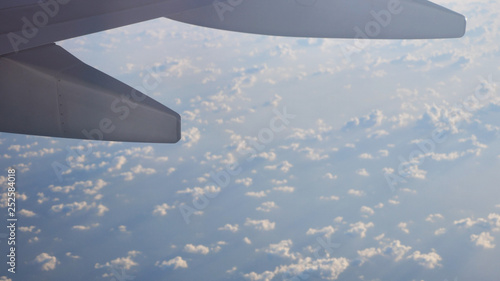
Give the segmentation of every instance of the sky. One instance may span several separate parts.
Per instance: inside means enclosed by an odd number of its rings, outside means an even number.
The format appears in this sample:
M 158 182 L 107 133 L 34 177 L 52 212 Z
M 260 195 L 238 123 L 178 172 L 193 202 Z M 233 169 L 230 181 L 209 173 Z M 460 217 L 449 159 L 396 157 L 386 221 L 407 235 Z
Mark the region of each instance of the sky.
M 461 39 L 429 40 L 378 40 L 368 41 L 272 37 L 220 31 L 160 19 L 60 42 L 61 46 L 86 63 L 131 86 L 140 87 L 151 75 L 159 83 L 144 93 L 182 115 L 182 140 L 175 145 L 86 141 L 0 133 L 1 200 L 2 218 L 7 223 L 7 168 L 16 167 L 18 195 L 17 274 L 7 273 L 6 240 L 1 238 L 0 280 L 257 280 L 497 280 L 499 275 L 500 207 L 499 175 L 500 157 L 500 54 L 499 50 L 500 4 L 494 1 L 441 1 L 435 2 L 468 16 L 467 34 Z

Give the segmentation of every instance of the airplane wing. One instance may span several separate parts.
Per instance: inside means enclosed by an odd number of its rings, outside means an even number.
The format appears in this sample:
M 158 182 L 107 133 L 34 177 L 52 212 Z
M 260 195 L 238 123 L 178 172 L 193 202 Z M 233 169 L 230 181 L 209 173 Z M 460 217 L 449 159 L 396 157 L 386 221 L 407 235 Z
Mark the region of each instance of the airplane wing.
M 464 36 L 466 23 L 465 17 L 448 9 L 424 0 L 176 0 L 3 0 L 0 5 L 0 131 L 14 133 L 82 139 L 163 143 L 175 143 L 180 139 L 181 123 L 178 114 L 136 90 L 105 74 L 83 63 L 53 42 L 162 17 L 196 25 L 232 31 L 281 36 L 373 39 L 401 39 L 454 38 Z
M 466 20 L 464 16 L 428 1 L 424 0 L 271 0 L 217 0 L 211 5 L 202 5 L 167 17 L 179 21 L 214 28 L 233 31 L 281 36 L 334 38 L 387 39 L 413 39 L 454 38 L 461 37 L 465 34 Z M 205 2 L 200 0 L 192 2 Z

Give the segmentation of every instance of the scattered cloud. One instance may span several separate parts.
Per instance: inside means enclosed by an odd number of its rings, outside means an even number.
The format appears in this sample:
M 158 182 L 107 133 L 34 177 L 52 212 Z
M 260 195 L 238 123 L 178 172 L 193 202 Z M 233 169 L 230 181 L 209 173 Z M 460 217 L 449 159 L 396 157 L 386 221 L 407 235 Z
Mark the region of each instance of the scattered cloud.
M 320 229 L 311 228 L 310 227 L 306 233 L 308 235 L 314 235 L 319 233 L 320 234 L 324 234 L 324 236 L 328 238 L 332 236 L 331 235 L 335 233 L 335 229 L 331 226 L 327 226 Z
M 265 231 L 269 231 L 274 229 L 275 227 L 275 222 L 271 222 L 267 219 L 261 220 L 253 220 L 249 218 L 247 218 L 245 224 L 245 226 L 253 226 L 255 229 Z
M 210 251 L 211 250 L 207 247 L 203 245 L 199 245 L 187 244 L 186 246 L 185 244 L 184 250 L 185 252 L 198 254 L 207 255 Z
M 374 227 L 374 225 L 372 222 L 366 223 L 360 221 L 352 224 L 350 224 L 350 229 L 346 231 L 346 234 L 348 234 L 352 236 L 359 236 L 360 238 L 364 238 L 368 229 Z
M 261 206 L 257 207 L 256 210 L 259 211 L 265 212 L 269 212 L 273 209 L 279 208 L 278 207 L 274 201 L 273 201 L 262 202 Z
M 96 263 L 94 267 L 97 269 L 102 268 L 112 268 L 110 267 L 118 268 L 122 268 L 126 270 L 130 270 L 132 267 L 140 265 L 136 262 L 135 262 L 133 258 L 138 255 L 142 253 L 134 250 L 127 252 L 127 256 L 117 258 L 103 264 Z
M 166 216 L 167 214 L 167 210 L 173 209 L 176 207 L 174 206 L 170 206 L 166 203 L 164 203 L 160 205 L 156 205 L 152 213 L 153 215 Z
M 174 268 L 172 269 L 188 268 L 188 264 L 187 263 L 182 257 L 178 256 L 174 258 L 167 261 L 163 260 L 162 262 L 158 261 L 154 265 L 160 268 Z
M 60 263 L 55 256 L 51 256 L 50 254 L 46 253 L 41 253 L 35 258 L 34 262 L 40 264 L 41 266 L 42 271 L 47 271 L 54 270 L 59 263 Z
M 408 259 L 412 259 L 418 262 L 418 264 L 428 269 L 434 269 L 434 268 L 442 266 L 440 263 L 442 260 L 441 256 L 435 252 L 434 248 L 431 253 L 425 254 L 418 251 L 413 252 L 409 257 L 408 255 Z
M 225 231 L 229 231 L 235 233 L 239 230 L 239 228 L 238 224 L 230 225 L 232 224 L 227 224 L 222 227 L 219 227 L 218 230 Z
M 494 237 L 488 232 L 483 232 L 478 235 L 472 234 L 470 237 L 472 242 L 474 242 L 476 246 L 480 246 L 486 249 L 491 249 L 495 248 L 494 239 Z

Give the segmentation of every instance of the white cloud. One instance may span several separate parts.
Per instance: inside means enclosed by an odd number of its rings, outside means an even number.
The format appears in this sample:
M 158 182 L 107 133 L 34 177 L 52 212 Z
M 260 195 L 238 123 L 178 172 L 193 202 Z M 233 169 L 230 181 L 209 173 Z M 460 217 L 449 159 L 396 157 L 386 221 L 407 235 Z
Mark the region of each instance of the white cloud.
M 372 133 L 368 134 L 367 138 L 372 139 L 372 138 L 377 139 L 381 137 L 386 136 L 390 133 L 385 130 L 378 130 L 374 131 Z
M 36 235 L 35 237 L 29 239 L 28 242 L 29 243 L 34 243 L 39 241 L 39 239 Z
M 93 224 L 88 226 L 80 225 L 76 225 L 72 227 L 72 229 L 79 230 L 88 230 L 95 227 L 99 226 L 99 223 L 95 223 Z
M 288 183 L 288 180 L 286 179 L 281 180 L 273 179 L 271 181 L 272 184 L 277 185 L 283 185 Z
M 90 229 L 90 226 L 76 225 L 72 227 L 72 229 L 81 230 L 86 230 Z
M 274 272 L 269 271 L 265 271 L 264 273 L 258 274 L 254 272 L 248 273 L 243 275 L 243 276 L 246 280 L 255 281 L 269 281 L 273 279 L 275 275 Z
M 328 179 L 333 180 L 337 179 L 339 177 L 336 175 L 331 174 L 333 173 L 326 173 L 323 177 Z
M 153 215 L 166 216 L 167 214 L 167 210 L 173 209 L 176 207 L 174 206 L 170 206 L 166 203 L 160 205 L 156 205 L 152 213 Z
M 487 229 L 494 231 L 500 231 L 500 215 L 495 213 L 490 213 L 487 218 L 479 218 L 476 220 L 472 218 L 467 218 L 459 220 L 454 221 L 454 224 L 460 227 L 470 228 L 474 226 Z
M 278 169 L 285 173 L 288 173 L 289 171 L 293 166 L 292 164 L 287 161 L 284 161 L 277 165 L 273 165 L 265 166 L 264 169 L 270 170 L 274 170 Z
M 191 194 L 194 198 L 198 198 L 205 195 L 209 193 L 213 196 L 221 191 L 221 188 L 214 185 L 208 185 L 203 188 L 199 187 L 189 188 L 185 188 L 187 189 L 177 191 L 178 194 Z
M 238 224 L 233 225 L 229 224 L 224 225 L 223 227 L 219 227 L 218 230 L 225 231 L 229 231 L 235 233 L 239 230 L 239 228 Z
M 180 268 L 187 268 L 188 266 L 187 262 L 184 260 L 179 256 L 176 257 L 167 261 L 163 261 L 161 262 L 157 261 L 155 264 L 155 266 L 162 268 L 173 268 L 174 270 Z
M 260 206 L 256 208 L 257 211 L 268 212 L 269 212 L 273 209 L 275 209 L 279 207 L 273 201 L 269 201 L 267 202 L 263 202 Z
M 22 209 L 17 213 L 20 214 L 22 216 L 28 217 L 32 217 L 37 216 L 35 215 L 37 214 L 32 211 L 26 209 Z
M 250 244 L 248 245 L 252 244 L 251 240 L 247 237 L 244 237 L 243 241 L 247 244 Z
M 176 171 L 176 168 L 172 167 L 170 167 L 167 171 L 167 175 L 169 175 Z
M 407 178 L 424 179 L 426 178 L 427 171 L 421 170 L 419 167 L 418 163 L 406 162 L 402 162 L 401 165 L 402 167 L 406 167 L 401 171 L 400 175 Z
M 93 185 L 92 181 L 90 186 L 94 185 L 93 186 L 93 188 L 85 189 L 84 188 L 84 192 L 85 194 L 94 195 L 100 191 L 101 189 L 107 185 L 107 184 L 108 183 L 101 179 L 98 179 Z
M 183 250 L 189 253 L 192 253 L 206 255 L 210 252 L 209 248 L 203 245 L 198 245 L 196 246 L 192 244 L 186 244 Z
M 247 187 L 250 187 L 248 186 L 252 185 L 252 180 L 253 182 L 252 178 L 247 177 L 247 178 L 240 179 L 236 179 L 235 182 L 237 184 L 242 184 Z
M 56 267 L 56 265 L 60 263 L 55 256 L 51 256 L 47 253 L 41 253 L 36 257 L 34 261 L 39 264 L 41 264 L 41 269 L 44 271 L 54 270 Z
M 289 258 L 293 260 L 297 258 L 295 254 L 290 252 L 290 247 L 293 245 L 292 240 L 288 239 L 289 240 L 283 240 L 276 244 L 270 244 L 268 247 L 261 250 L 256 250 L 258 251 L 262 251 L 266 253 L 278 256 L 284 258 Z
M 106 267 L 110 268 L 111 267 L 117 268 L 115 267 L 126 269 L 124 270 L 129 270 L 134 266 L 138 266 L 138 263 L 133 260 L 132 258 L 136 256 L 141 253 L 141 252 L 133 250 L 128 252 L 126 257 L 120 257 L 110 261 L 103 264 L 96 263 L 94 267 L 97 269 Z
M 182 139 L 184 142 L 183 146 L 190 148 L 191 147 L 198 143 L 201 138 L 201 134 L 198 128 L 194 127 L 192 127 L 182 132 Z
M 125 181 L 132 181 L 134 178 L 134 174 L 131 172 L 124 172 L 119 175 L 123 176 Z
M 322 154 L 324 155 L 320 154 L 323 153 L 323 149 L 316 149 L 308 147 L 307 147 L 300 149 L 299 152 L 306 152 L 306 157 L 311 160 L 313 161 L 317 161 L 329 158 L 329 155 L 327 154 Z
M 34 231 L 36 227 L 34 226 L 28 226 L 30 227 L 23 226 L 19 226 L 18 229 L 22 232 L 39 233 L 40 231 L 40 229 L 37 231 L 36 232 Z
M 349 196 L 350 195 L 351 195 L 355 196 L 360 197 L 365 195 L 365 192 L 360 190 L 350 189 L 348 191 Z
M 374 213 L 375 213 L 373 209 L 367 206 L 362 206 L 360 210 L 360 213 L 361 211 L 363 217 L 366 217 L 374 215 Z
M 398 228 L 405 233 L 408 234 L 410 233 L 409 229 L 407 227 L 407 223 L 405 222 L 401 222 L 398 224 Z
M 110 211 L 108 210 L 110 209 L 105 206 L 101 204 L 100 203 L 97 207 L 98 212 L 97 213 L 98 216 L 103 216 L 105 212 Z
M 76 202 L 65 204 L 52 205 L 51 210 L 54 212 L 58 212 L 65 211 L 66 215 L 70 215 L 74 212 L 82 210 L 88 210 L 93 207 L 95 207 L 95 203 L 89 205 L 86 201 L 81 201 L 83 202 Z
M 300 258 L 297 263 L 280 267 L 279 270 L 277 267 L 277 273 L 288 273 L 292 276 L 308 276 L 305 274 L 315 274 L 319 275 L 321 279 L 326 280 L 336 280 L 340 277 L 338 276 L 347 269 L 349 265 L 349 261 L 345 258 L 331 258 L 317 259 L 315 260 L 309 257 L 303 258 L 305 259 Z
M 387 157 L 389 155 L 389 151 L 387 150 L 379 150 L 378 152 L 381 157 Z
M 320 229 L 309 228 L 307 232 L 306 231 L 306 235 L 314 235 L 318 233 L 320 233 L 324 234 L 324 236 L 328 238 L 329 237 L 335 232 L 335 229 L 331 226 L 327 226 Z
M 286 186 L 281 186 L 279 187 L 274 187 L 273 190 L 278 191 L 289 193 L 293 193 L 295 189 L 294 187 Z
M 430 214 L 425 220 L 425 221 L 433 223 L 437 221 L 439 219 L 444 219 L 443 215 L 442 215 L 438 213 L 434 214 Z
M 116 164 L 112 167 L 108 168 L 108 172 L 111 172 L 121 170 L 123 166 L 127 161 L 127 158 L 124 156 L 123 155 L 115 157 L 113 161 Z
M 245 224 L 245 226 L 252 226 L 256 229 L 258 230 L 269 231 L 274 229 L 275 227 L 275 222 L 271 222 L 267 219 L 261 220 L 253 220 L 249 218 L 247 218 Z
M 152 168 L 145 168 L 141 165 L 134 166 L 136 167 L 131 168 L 131 171 L 135 174 L 142 174 L 151 175 L 156 173 L 156 170 Z
M 93 185 L 92 181 L 88 180 L 89 181 L 83 181 L 75 182 L 74 184 L 65 186 L 57 186 L 51 185 L 47 187 L 53 192 L 57 192 L 68 193 L 75 190 L 78 187 L 82 187 L 84 188 L 89 187 Z
M 408 255 L 408 259 L 412 259 L 418 262 L 418 264 L 428 269 L 433 269 L 442 265 L 439 263 L 442 259 L 440 255 L 436 253 L 433 248 L 431 253 L 425 254 L 421 253 L 420 251 L 416 251 L 409 256 Z
M 127 233 L 131 233 L 127 231 L 127 227 L 124 225 L 120 225 L 119 227 L 118 225 L 118 230 L 121 232 Z
M 401 260 L 412 248 L 409 246 L 402 245 L 399 240 L 395 240 L 391 241 L 384 238 L 384 233 L 375 239 L 378 240 L 381 246 L 378 248 L 368 248 L 363 250 L 357 251 L 359 257 L 358 261 L 362 264 L 370 258 L 374 256 L 379 255 L 392 258 L 397 262 Z
M 401 203 L 395 199 L 389 199 L 388 202 L 389 203 L 393 205 L 398 205 Z
M 77 255 L 73 255 L 71 252 L 67 252 L 65 255 L 68 257 L 72 258 L 73 259 L 78 259 L 81 257 Z
M 319 198 L 320 200 L 331 201 L 338 201 L 339 199 L 339 197 L 337 196 L 331 195 L 333 196 L 320 196 Z
M 269 161 L 273 161 L 276 160 L 276 153 L 275 153 L 271 151 L 272 152 L 262 152 L 257 155 L 259 157 L 265 159 Z
M 266 271 L 260 274 L 253 272 L 245 274 L 244 275 L 245 280 L 258 281 L 270 281 L 278 275 L 280 274 L 287 278 L 294 276 L 303 280 L 307 279 L 310 275 L 318 276 L 323 280 L 337 280 L 342 272 L 343 272 L 349 267 L 349 261 L 345 258 L 335 258 L 313 259 L 310 256 L 305 258 L 298 258 L 295 263 L 287 265 L 281 265 L 273 271 Z
M 260 198 L 268 196 L 266 195 L 268 194 L 264 191 L 260 191 L 258 192 L 246 192 L 245 194 L 246 196 Z
M 346 231 L 346 234 L 348 234 L 352 236 L 358 236 L 362 238 L 364 238 L 368 229 L 374 227 L 374 225 L 372 222 L 366 223 L 360 221 L 353 224 L 350 224 L 350 229 Z
M 352 129 L 359 128 L 369 128 L 379 126 L 382 124 L 382 120 L 385 118 L 381 110 L 373 110 L 370 114 L 365 116 L 352 118 L 351 120 L 344 124 L 342 130 L 347 131 L 354 130 Z
M 397 261 L 401 260 L 404 256 L 411 248 L 410 246 L 406 246 L 402 244 L 399 240 L 394 240 L 389 243 L 383 242 L 380 243 L 384 246 L 381 249 L 381 253 L 385 255 L 393 257 L 395 261 Z
M 362 176 L 367 176 L 371 175 L 365 170 L 367 169 L 361 168 L 363 169 L 359 169 L 355 172 L 359 175 Z
M 358 158 L 363 159 L 373 159 L 373 156 L 371 154 L 367 153 L 362 153 L 364 154 L 360 154 L 358 157 Z
M 446 233 L 446 228 L 440 228 L 438 229 L 433 233 L 437 236 L 442 235 Z
M 495 248 L 496 245 L 492 242 L 494 242 L 494 237 L 489 234 L 491 233 L 487 232 L 482 232 L 482 233 L 478 235 L 472 234 L 470 237 L 472 242 L 475 242 L 476 247 L 477 246 L 481 246 L 486 249 L 491 249 Z

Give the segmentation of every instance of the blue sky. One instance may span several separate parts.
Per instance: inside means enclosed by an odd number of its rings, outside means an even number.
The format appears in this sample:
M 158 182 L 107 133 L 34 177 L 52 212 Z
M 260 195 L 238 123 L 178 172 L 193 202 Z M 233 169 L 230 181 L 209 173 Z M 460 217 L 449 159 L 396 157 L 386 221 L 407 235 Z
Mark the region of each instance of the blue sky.
M 460 2 L 441 1 L 437 2 L 468 16 L 468 29 L 465 38 L 452 40 L 370 41 L 360 48 L 359 42 L 351 40 L 282 38 L 218 31 L 160 19 L 58 43 L 86 63 L 134 87 L 140 87 L 147 74 L 153 74 L 159 85 L 144 93 L 182 114 L 183 139 L 175 145 L 93 142 L 0 133 L 0 166 L 18 168 L 18 272 L 13 276 L 1 270 L 0 280 L 89 280 L 496 280 L 498 274 L 500 228 L 499 163 L 500 109 L 499 4 L 493 1 Z M 53 171 L 54 162 L 67 167 L 61 175 Z M 7 201 L 4 190 L 0 204 L 3 209 Z M 0 175 L 0 183 L 5 187 L 5 177 Z M 2 253 L 0 260 L 5 266 L 6 257 Z

